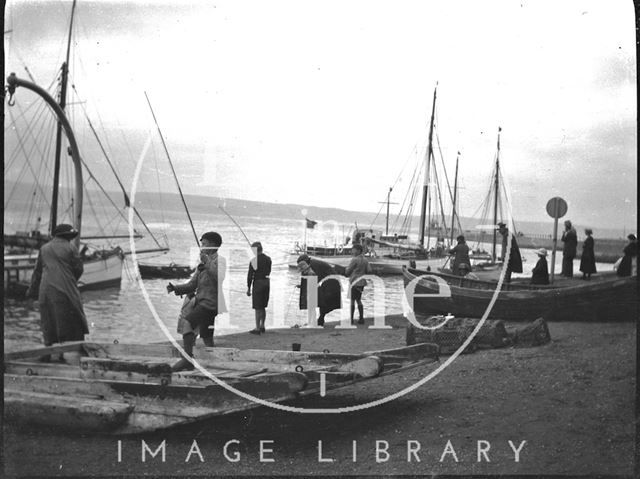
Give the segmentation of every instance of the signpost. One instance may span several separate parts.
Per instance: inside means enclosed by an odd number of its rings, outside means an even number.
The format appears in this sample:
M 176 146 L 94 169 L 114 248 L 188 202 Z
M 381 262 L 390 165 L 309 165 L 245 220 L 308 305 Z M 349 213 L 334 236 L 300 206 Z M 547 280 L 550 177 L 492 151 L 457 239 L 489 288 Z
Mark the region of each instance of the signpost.
M 554 219 L 553 242 L 550 270 L 550 283 L 553 285 L 555 265 L 555 258 L 557 242 L 557 235 L 558 219 L 564 216 L 567 212 L 568 206 L 565 200 L 559 197 L 553 197 L 547 202 L 546 209 L 547 213 Z

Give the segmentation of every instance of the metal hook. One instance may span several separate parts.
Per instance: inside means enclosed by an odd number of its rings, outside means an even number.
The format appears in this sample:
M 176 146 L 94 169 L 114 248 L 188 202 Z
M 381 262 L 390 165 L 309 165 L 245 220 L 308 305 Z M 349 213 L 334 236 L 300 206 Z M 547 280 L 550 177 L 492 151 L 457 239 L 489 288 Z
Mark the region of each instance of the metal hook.
M 9 87 L 8 86 L 6 90 L 9 93 L 8 106 L 14 106 L 15 104 L 14 92 L 15 90 L 13 88 Z

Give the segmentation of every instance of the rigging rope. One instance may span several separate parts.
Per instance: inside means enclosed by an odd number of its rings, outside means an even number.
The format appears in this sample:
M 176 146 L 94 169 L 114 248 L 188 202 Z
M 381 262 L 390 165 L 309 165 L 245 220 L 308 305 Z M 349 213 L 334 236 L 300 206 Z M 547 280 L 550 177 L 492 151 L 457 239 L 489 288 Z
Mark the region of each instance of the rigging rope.
M 144 92 L 146 98 L 159 134 L 173 174 L 181 199 L 188 217 L 191 228 L 195 239 L 197 244 L 199 245 L 199 240 L 197 235 L 183 194 L 172 162 L 165 142 L 159 126 L 157 121 L 152 107 L 150 101 L 146 92 Z
M 86 120 L 111 170 L 114 175 L 119 186 L 124 196 L 125 207 L 131 207 L 129 197 L 112 163 L 109 158 L 107 153 L 85 109 L 82 105 L 82 109 Z M 136 215 L 159 249 L 162 247 L 157 239 L 151 231 L 135 206 L 134 205 L 133 210 Z M 72 83 L 72 88 L 77 95 L 78 93 L 74 85 Z M 99 184 L 96 178 L 92 174 L 92 178 Z M 128 221 L 126 217 L 122 214 L 123 218 Z

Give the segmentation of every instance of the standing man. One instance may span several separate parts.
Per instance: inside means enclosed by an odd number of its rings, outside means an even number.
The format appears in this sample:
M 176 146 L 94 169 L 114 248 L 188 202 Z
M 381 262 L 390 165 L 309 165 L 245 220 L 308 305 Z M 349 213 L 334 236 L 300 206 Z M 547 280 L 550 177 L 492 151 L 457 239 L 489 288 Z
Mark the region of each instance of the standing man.
M 187 331 L 183 332 L 183 346 L 187 356 L 192 357 L 196 333 L 198 333 L 206 346 L 213 347 L 214 343 L 213 339 L 215 318 L 218 314 L 226 311 L 222 287 L 226 272 L 226 262 L 224 258 L 218 255 L 218 250 L 222 243 L 222 237 L 216 232 L 206 232 L 200 239 L 201 245 L 200 262 L 195 273 L 187 283 L 174 285 L 170 282 L 167 286 L 167 293 L 173 292 L 177 295 L 191 294 L 195 293 L 195 306 L 185 315 L 185 320 L 188 324 Z M 174 367 L 174 371 L 185 369 L 193 369 L 193 363 L 183 357 Z
M 512 272 L 523 273 L 522 260 L 515 235 L 511 234 L 511 245 L 507 267 L 505 275 L 505 282 L 510 283 Z M 504 261 L 505 254 L 508 241 L 509 230 L 504 223 L 498 223 L 498 231 L 502 236 L 502 260 Z
M 355 306 L 356 302 L 358 306 L 359 317 L 358 324 L 364 324 L 363 313 L 363 305 L 361 299 L 364 288 L 366 284 L 366 280 L 362 276 L 371 273 L 371 268 L 367 260 L 363 255 L 363 249 L 361 245 L 355 244 L 352 248 L 352 253 L 353 257 L 350 263 L 345 270 L 345 275 L 349 277 L 350 289 L 350 314 L 351 322 L 354 321 Z
M 84 340 L 84 335 L 89 333 L 88 327 L 77 282 L 83 273 L 83 263 L 77 247 L 70 241 L 79 234 L 70 224 L 58 224 L 54 230 L 52 239 L 41 247 L 26 296 L 38 299 L 41 319 L 41 327 L 45 346 L 68 341 Z M 48 362 L 51 357 L 45 356 L 41 359 Z
M 249 265 L 247 280 L 247 296 L 252 296 L 252 306 L 255 311 L 255 321 L 256 327 L 249 332 L 258 335 L 265 332 L 266 309 L 268 304 L 270 292 L 270 276 L 272 264 L 271 258 L 263 253 L 263 248 L 261 242 L 254 242 L 251 246 L 254 256 Z
M 470 270 L 469 248 L 463 235 L 460 235 L 456 237 L 457 245 L 449 250 L 449 254 L 454 255 L 454 258 L 452 264 L 452 273 L 455 275 L 465 276 Z
M 578 243 L 576 230 L 572 226 L 572 222 L 568 220 L 564 222 L 565 230 L 562 235 L 561 240 L 564 244 L 563 246 L 562 275 L 569 278 L 573 276 L 573 261 L 576 255 L 577 249 L 577 243 Z

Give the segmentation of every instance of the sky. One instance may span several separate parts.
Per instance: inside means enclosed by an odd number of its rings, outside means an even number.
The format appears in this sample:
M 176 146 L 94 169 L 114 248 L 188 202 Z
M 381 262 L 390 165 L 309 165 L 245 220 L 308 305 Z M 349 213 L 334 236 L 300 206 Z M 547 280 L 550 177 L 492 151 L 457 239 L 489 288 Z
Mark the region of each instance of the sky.
M 121 172 L 128 180 L 147 137 L 153 134 L 155 155 L 163 153 L 144 93 L 149 96 L 179 176 L 190 193 L 284 203 L 294 203 L 376 212 L 392 186 L 391 200 L 401 204 L 414 168 L 423 163 L 434 92 L 437 83 L 435 150 L 438 168 L 445 166 L 452 182 L 456 156 L 460 151 L 458 204 L 462 215 L 473 215 L 484 198 L 495 156 L 498 127 L 502 128 L 500 159 L 514 217 L 526 221 L 551 221 L 544 208 L 550 197 L 561 196 L 570 206 L 566 217 L 583 226 L 632 229 L 637 220 L 637 106 L 634 9 L 632 1 L 608 0 L 378 1 L 333 0 L 113 1 L 79 1 L 76 9 L 71 67 L 72 80 L 95 122 L 103 127 Z M 39 84 L 51 85 L 64 57 L 71 1 L 23 1 L 7 1 L 5 12 L 5 71 L 25 75 L 25 65 Z M 160 166 L 166 189 L 171 187 L 167 165 Z M 145 159 L 149 176 L 155 165 Z

